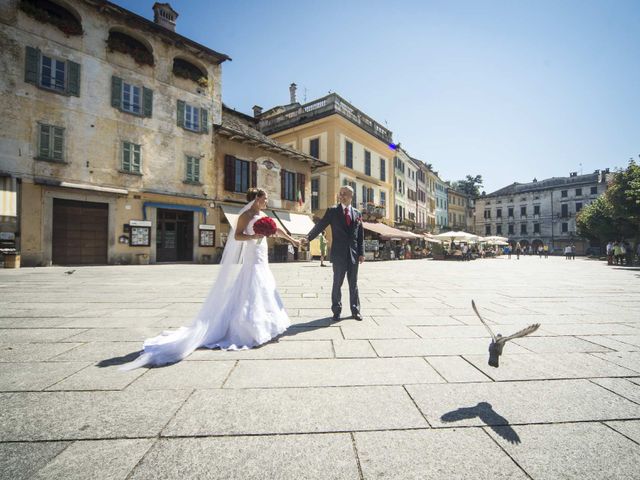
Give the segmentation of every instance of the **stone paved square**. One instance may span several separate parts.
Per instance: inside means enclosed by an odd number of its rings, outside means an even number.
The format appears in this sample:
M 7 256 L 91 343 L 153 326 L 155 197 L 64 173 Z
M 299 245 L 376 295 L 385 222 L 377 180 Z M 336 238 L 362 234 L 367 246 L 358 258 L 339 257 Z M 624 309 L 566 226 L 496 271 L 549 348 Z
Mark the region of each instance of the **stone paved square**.
M 640 446 L 640 275 L 634 270 L 613 269 L 600 262 L 581 259 L 522 257 L 520 261 L 504 258 L 459 262 L 420 260 L 365 263 L 360 272 L 363 321 L 330 321 L 331 269 L 320 269 L 318 262 L 271 265 L 293 325 L 283 336 L 257 349 L 238 352 L 199 350 L 178 365 L 120 373 L 117 366 L 135 357 L 145 337 L 189 323 L 220 267 L 213 265 L 172 265 L 80 267 L 70 276 L 60 267 L 0 270 L 0 478 L 368 478 L 637 478 Z M 543 324 L 537 333 L 506 345 L 499 370 L 487 366 L 489 338 L 470 308 L 472 298 L 495 330 L 507 334 L 535 321 Z

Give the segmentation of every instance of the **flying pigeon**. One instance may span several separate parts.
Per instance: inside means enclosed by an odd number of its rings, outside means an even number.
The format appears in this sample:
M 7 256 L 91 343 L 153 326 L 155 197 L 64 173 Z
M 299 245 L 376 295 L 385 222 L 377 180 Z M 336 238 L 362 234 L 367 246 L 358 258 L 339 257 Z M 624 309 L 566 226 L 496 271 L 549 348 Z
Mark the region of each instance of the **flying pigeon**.
M 65 271 L 64 273 L 69 275 L 73 274 L 76 270 L 75 269 L 73 270 Z
M 493 367 L 499 367 L 499 358 L 502 353 L 505 343 L 510 340 L 528 335 L 536 331 L 541 325 L 537 323 L 531 325 L 509 336 L 505 337 L 498 333 L 496 336 L 489 326 L 480 315 L 474 301 L 472 299 L 472 308 L 480 320 L 487 329 L 492 337 L 492 341 L 489 347 L 489 352 L 490 354 L 488 364 Z

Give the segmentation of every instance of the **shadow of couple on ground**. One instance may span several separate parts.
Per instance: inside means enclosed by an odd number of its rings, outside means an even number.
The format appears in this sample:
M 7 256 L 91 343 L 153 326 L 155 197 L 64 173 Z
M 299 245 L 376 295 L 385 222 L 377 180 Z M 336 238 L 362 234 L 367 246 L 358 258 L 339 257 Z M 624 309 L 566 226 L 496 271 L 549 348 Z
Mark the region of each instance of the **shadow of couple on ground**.
M 271 344 L 278 343 L 281 338 L 292 337 L 299 334 L 323 328 L 327 328 L 334 324 L 338 324 L 342 320 L 348 319 L 349 317 L 342 318 L 340 321 L 333 321 L 332 317 L 322 317 L 324 318 L 315 319 L 305 323 L 292 324 L 282 334 L 263 344 L 251 349 L 256 350 L 263 348 Z M 97 363 L 97 367 L 107 367 L 123 365 L 136 359 L 142 353 L 142 349 L 125 355 L 102 360 Z M 160 367 L 152 367 L 155 368 L 163 368 L 174 364 L 168 364 Z M 203 351 L 207 348 L 201 348 Z

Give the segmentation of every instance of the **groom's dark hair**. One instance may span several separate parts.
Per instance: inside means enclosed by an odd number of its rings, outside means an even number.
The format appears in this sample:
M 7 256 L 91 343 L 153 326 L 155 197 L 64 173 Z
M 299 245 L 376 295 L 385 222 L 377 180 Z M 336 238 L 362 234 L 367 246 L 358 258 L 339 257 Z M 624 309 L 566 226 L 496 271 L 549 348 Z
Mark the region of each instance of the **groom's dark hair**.
M 262 189 L 254 188 L 249 188 L 247 192 L 247 201 L 252 201 L 257 197 L 262 197 L 266 195 L 266 191 Z

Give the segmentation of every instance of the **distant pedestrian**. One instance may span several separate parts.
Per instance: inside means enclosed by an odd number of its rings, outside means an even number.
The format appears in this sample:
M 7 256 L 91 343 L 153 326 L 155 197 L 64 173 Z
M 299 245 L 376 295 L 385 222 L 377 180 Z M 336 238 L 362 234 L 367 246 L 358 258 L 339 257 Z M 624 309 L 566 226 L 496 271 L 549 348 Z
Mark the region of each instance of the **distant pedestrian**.
M 508 259 L 511 259 L 512 252 L 512 248 L 509 244 L 507 247 L 506 245 L 506 252 L 508 255 Z
M 520 242 L 517 242 L 515 248 L 518 261 L 520 259 L 520 255 L 522 252 L 522 248 Z
M 543 249 L 545 258 L 546 260 L 548 257 L 549 248 L 548 245 L 544 245 Z
M 620 265 L 623 260 L 622 259 L 623 256 L 622 251 L 622 246 L 620 242 L 616 241 L 613 245 L 613 256 L 615 264 L 616 265 Z
M 614 260 L 613 257 L 614 256 L 613 249 L 613 244 L 610 240 L 606 245 L 606 249 L 607 261 L 608 265 L 612 265 Z
M 631 245 L 628 241 L 624 241 L 623 245 L 625 250 L 626 259 L 625 260 L 625 264 L 628 266 L 632 266 L 633 264 L 634 253 L 633 249 Z
M 540 259 L 542 258 L 543 250 L 543 249 L 542 245 L 539 245 L 537 251 L 538 249 L 538 254 Z
M 570 260 L 571 250 L 571 249 L 570 245 L 566 245 L 564 249 L 564 253 L 565 257 L 566 260 Z
M 571 244 L 571 254 L 572 260 L 575 260 L 576 250 L 575 244 Z

